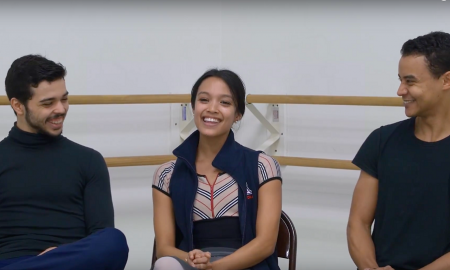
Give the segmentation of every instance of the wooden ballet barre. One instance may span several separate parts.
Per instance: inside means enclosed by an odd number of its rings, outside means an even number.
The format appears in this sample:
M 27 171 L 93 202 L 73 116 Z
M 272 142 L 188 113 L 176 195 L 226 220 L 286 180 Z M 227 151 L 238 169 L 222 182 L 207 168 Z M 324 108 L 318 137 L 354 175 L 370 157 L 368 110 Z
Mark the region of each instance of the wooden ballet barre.
M 345 160 L 322 159 L 312 158 L 289 157 L 281 156 L 273 156 L 281 165 L 294 166 L 308 167 L 327 168 L 336 169 L 359 170 L 356 166 L 351 163 L 351 161 Z M 105 158 L 108 167 L 119 167 L 136 166 L 159 165 L 167 162 L 176 159 L 176 157 L 172 155 L 160 155 L 158 156 L 140 156 L 118 157 L 113 157 Z
M 353 164 L 352 164 L 350 160 L 323 159 L 315 158 L 288 157 L 284 156 L 273 156 L 279 163 L 280 165 L 291 166 L 309 167 L 324 168 L 336 169 L 355 170 L 359 170 L 359 168 Z
M 105 104 L 144 104 L 167 103 L 190 103 L 190 94 L 167 94 L 163 95 L 156 94 L 152 95 L 69 95 L 69 104 L 76 105 L 82 105 Z M 9 105 L 10 103 L 7 96 L 0 96 L 0 105 Z
M 0 96 L 0 105 L 10 105 L 10 103 L 7 97 L 8 96 Z
M 391 97 L 373 97 L 351 96 L 318 96 L 296 95 L 251 95 L 249 94 L 246 99 L 247 103 L 304 104 L 339 105 L 381 106 L 402 106 L 402 102 L 401 98 Z M 190 94 L 167 94 L 163 95 L 156 94 L 154 95 L 71 95 L 69 98 L 69 103 L 75 105 L 113 104 L 145 104 L 168 103 L 190 103 Z M 6 96 L 0 96 L 0 105 L 9 105 L 10 103 Z
M 113 157 L 105 158 L 106 163 L 108 167 L 119 167 L 136 166 L 159 165 L 160 165 L 169 161 L 177 159 L 176 158 L 176 157 L 172 155 L 160 155 L 156 156 L 139 156 L 117 157 Z
M 323 96 L 301 95 L 252 95 L 248 94 L 246 98 L 246 102 L 250 104 L 253 103 L 281 104 L 306 104 L 329 105 L 348 105 L 371 106 L 403 106 L 402 98 L 398 97 L 374 97 L 352 96 Z

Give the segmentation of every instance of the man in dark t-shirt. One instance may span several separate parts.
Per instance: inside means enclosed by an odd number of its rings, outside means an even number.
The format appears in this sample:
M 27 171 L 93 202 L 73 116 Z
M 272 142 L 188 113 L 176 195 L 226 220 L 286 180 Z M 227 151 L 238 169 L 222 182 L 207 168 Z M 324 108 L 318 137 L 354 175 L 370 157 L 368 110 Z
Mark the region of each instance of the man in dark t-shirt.
M 0 270 L 59 270 L 64 269 L 82 270 L 99 269 L 124 270 L 128 257 L 128 248 L 126 238 L 119 230 L 114 228 L 114 215 L 108 170 L 101 154 L 94 150 L 77 144 L 62 136 L 63 123 L 69 109 L 68 94 L 65 84 L 66 71 L 63 66 L 38 55 L 27 55 L 14 61 L 9 70 L 5 80 L 6 92 L 17 119 L 6 138 L 0 141 Z
M 361 147 L 352 162 L 362 170 L 354 192 L 347 232 L 350 255 L 358 269 L 432 270 L 436 269 L 450 269 L 450 111 L 450 35 L 442 32 L 433 32 L 405 42 L 401 50 L 398 72 L 400 84 L 397 94 L 403 98 L 406 116 L 410 119 L 380 127 L 371 133 Z M 373 221 L 373 234 L 371 229 Z

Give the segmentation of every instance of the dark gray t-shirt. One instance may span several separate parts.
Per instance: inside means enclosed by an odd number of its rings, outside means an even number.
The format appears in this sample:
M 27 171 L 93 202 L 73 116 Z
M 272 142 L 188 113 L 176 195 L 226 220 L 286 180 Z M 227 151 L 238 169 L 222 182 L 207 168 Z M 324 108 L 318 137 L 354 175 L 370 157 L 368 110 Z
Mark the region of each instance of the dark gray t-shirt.
M 375 219 L 374 229 L 372 237 L 375 245 L 377 263 L 382 267 L 389 265 L 398 270 L 418 269 L 434 261 L 449 251 L 450 237 L 450 188 L 449 184 L 450 168 L 450 136 L 437 142 L 423 142 L 414 135 L 415 117 L 406 120 L 382 127 L 373 131 L 363 144 L 353 161 L 355 165 L 379 180 L 379 188 Z

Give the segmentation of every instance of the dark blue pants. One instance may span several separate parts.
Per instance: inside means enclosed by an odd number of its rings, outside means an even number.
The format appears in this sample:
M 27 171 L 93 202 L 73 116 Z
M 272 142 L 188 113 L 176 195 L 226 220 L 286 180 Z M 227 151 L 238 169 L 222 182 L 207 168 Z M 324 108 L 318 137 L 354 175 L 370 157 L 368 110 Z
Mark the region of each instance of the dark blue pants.
M 0 261 L 0 270 L 93 270 L 123 270 L 127 262 L 129 250 L 126 239 L 122 232 L 113 228 L 106 228 L 76 242 L 69 244 L 62 245 L 40 256 L 27 256 L 9 259 Z

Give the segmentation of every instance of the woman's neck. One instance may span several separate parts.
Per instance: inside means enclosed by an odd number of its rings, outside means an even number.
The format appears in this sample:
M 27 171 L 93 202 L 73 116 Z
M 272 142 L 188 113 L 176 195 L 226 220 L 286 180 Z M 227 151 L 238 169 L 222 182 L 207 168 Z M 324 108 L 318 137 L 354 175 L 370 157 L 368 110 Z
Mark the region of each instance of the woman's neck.
M 196 160 L 198 161 L 205 160 L 212 161 L 217 155 L 225 143 L 226 139 L 227 141 L 228 134 L 223 135 L 219 137 L 207 137 L 200 134 L 198 147 L 197 150 L 197 156 Z

